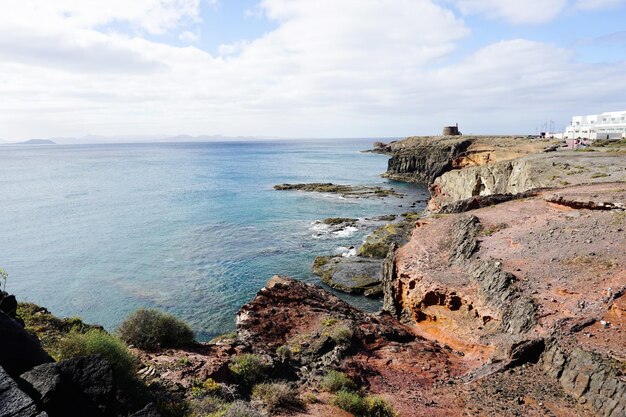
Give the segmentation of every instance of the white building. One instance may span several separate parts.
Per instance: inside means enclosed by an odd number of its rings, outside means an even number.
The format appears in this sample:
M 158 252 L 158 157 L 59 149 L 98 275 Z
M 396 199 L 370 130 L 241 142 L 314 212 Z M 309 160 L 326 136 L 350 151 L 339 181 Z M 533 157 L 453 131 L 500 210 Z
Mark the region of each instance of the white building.
M 626 137 L 626 109 L 625 111 L 607 112 L 595 115 L 577 116 L 573 116 L 571 124 L 565 129 L 564 138 L 569 139 L 588 139 L 592 140 L 601 139 L 618 139 Z

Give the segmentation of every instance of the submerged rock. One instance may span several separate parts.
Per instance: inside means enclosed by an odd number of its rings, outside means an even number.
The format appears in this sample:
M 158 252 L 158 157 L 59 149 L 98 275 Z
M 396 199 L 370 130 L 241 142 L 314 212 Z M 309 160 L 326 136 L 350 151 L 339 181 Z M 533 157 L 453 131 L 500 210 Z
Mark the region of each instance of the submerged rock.
M 405 216 L 402 221 L 387 224 L 376 229 L 367 237 L 365 242 L 357 249 L 357 254 L 363 257 L 379 259 L 383 259 L 387 256 L 392 244 L 399 246 L 407 242 L 415 224 L 415 218 L 412 216 Z
M 313 268 L 313 272 L 320 277 L 323 282 L 333 288 L 347 293 L 356 294 L 361 294 L 365 293 L 370 296 L 382 295 L 380 286 L 382 278 L 382 261 L 377 259 L 370 259 L 358 256 L 345 257 L 339 256 L 333 257 L 319 257 L 314 261 Z

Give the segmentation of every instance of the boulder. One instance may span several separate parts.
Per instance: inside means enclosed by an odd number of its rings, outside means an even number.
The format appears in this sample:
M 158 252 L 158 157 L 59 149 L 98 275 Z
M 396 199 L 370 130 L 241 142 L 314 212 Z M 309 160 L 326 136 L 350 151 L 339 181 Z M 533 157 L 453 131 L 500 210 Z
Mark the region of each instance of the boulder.
M 359 256 L 347 257 L 335 256 L 337 257 L 318 257 L 315 261 L 313 267 L 313 272 L 320 277 L 323 282 L 333 288 L 348 293 L 357 294 L 361 294 L 371 289 L 380 287 L 382 276 L 382 260 L 376 259 L 372 259 Z
M 15 296 L 7 293 L 3 291 L 0 291 L 0 311 L 4 312 L 12 318 L 14 319 L 16 318 L 17 302 Z
M 88 416 L 93 417 L 114 415 L 116 391 L 113 376 L 113 371 L 109 362 L 100 356 L 88 356 L 69 359 L 60 362 L 40 365 L 21 375 L 21 379 L 30 390 L 32 396 L 38 400 L 51 417 L 79 417 Z
M 14 377 L 38 365 L 54 361 L 43 349 L 38 339 L 29 333 L 15 320 L 10 317 L 4 312 L 0 310 L 0 341 L 0 364 L 8 374 Z
M 41 413 L 38 411 L 34 401 L 19 388 L 17 384 L 5 370 L 0 366 L 0 417 L 47 417 L 47 413 Z

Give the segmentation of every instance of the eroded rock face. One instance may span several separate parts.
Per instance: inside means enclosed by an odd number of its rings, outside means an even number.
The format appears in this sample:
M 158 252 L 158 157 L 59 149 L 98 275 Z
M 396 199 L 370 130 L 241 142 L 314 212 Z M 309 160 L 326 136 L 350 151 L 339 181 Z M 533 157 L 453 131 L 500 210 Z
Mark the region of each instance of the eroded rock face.
M 544 370 L 560 382 L 567 393 L 583 404 L 587 402 L 602 416 L 611 417 L 619 417 L 626 415 L 626 383 L 620 370 L 615 363 L 600 354 L 576 348 L 569 351 L 565 350 L 561 344 L 553 341 L 543 357 L 541 364 Z
M 622 367 L 626 360 L 624 352 L 624 332 L 626 328 L 626 301 L 622 300 L 626 291 L 626 242 L 624 210 L 626 191 L 623 183 L 605 183 L 539 191 L 534 196 L 462 213 L 420 220 L 409 243 L 396 251 L 395 260 L 388 258 L 384 274 L 385 310 L 415 326 L 417 334 L 448 345 L 485 366 L 468 374 L 471 378 L 482 378 L 494 371 L 541 359 L 539 366 L 561 383 L 565 392 L 604 416 L 622 415 L 626 405 Z
M 444 140 L 436 140 L 424 138 L 423 140 L 405 148 L 396 147 L 388 163 L 388 168 L 385 177 L 404 181 L 429 183 L 439 176 L 453 168 L 453 160 L 461 155 L 468 149 L 472 142 L 471 140 L 460 138 L 447 138 Z
M 434 137 L 411 137 L 388 144 L 378 144 L 374 152 L 388 154 L 392 156 L 388 164 L 388 171 L 382 176 L 402 181 L 430 183 L 440 176 L 449 171 L 475 166 L 489 165 L 501 161 L 511 160 L 528 154 L 541 152 L 553 143 L 547 141 L 531 140 L 515 137 L 475 136 L 436 136 Z
M 485 197 L 494 195 L 507 196 L 515 196 L 535 189 L 561 187 L 568 185 L 620 181 L 626 181 L 626 163 L 623 156 L 618 153 L 609 153 L 599 152 L 589 153 L 564 152 L 558 153 L 529 155 L 521 158 L 446 172 L 434 180 L 430 186 L 431 198 L 429 205 L 430 210 L 440 212 L 456 212 L 450 207 L 477 197 Z

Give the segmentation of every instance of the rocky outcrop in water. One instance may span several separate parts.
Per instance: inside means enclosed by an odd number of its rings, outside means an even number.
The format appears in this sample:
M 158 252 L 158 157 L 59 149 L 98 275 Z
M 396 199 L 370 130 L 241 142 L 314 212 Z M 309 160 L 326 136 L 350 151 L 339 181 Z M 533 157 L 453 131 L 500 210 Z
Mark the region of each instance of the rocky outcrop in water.
M 365 186 L 344 185 L 329 183 L 304 183 L 302 184 L 279 184 L 272 187 L 276 190 L 283 191 L 298 191 L 337 194 L 345 198 L 372 198 L 395 197 L 402 197 L 404 196 L 393 189 L 379 187 Z
M 382 288 L 380 287 L 382 276 L 382 263 L 380 260 L 367 258 L 359 256 L 352 256 L 348 257 L 340 256 L 321 256 L 316 258 L 313 264 L 313 273 L 319 276 L 322 281 L 331 287 L 340 291 L 352 294 L 364 294 L 368 296 L 377 296 L 382 295 Z

